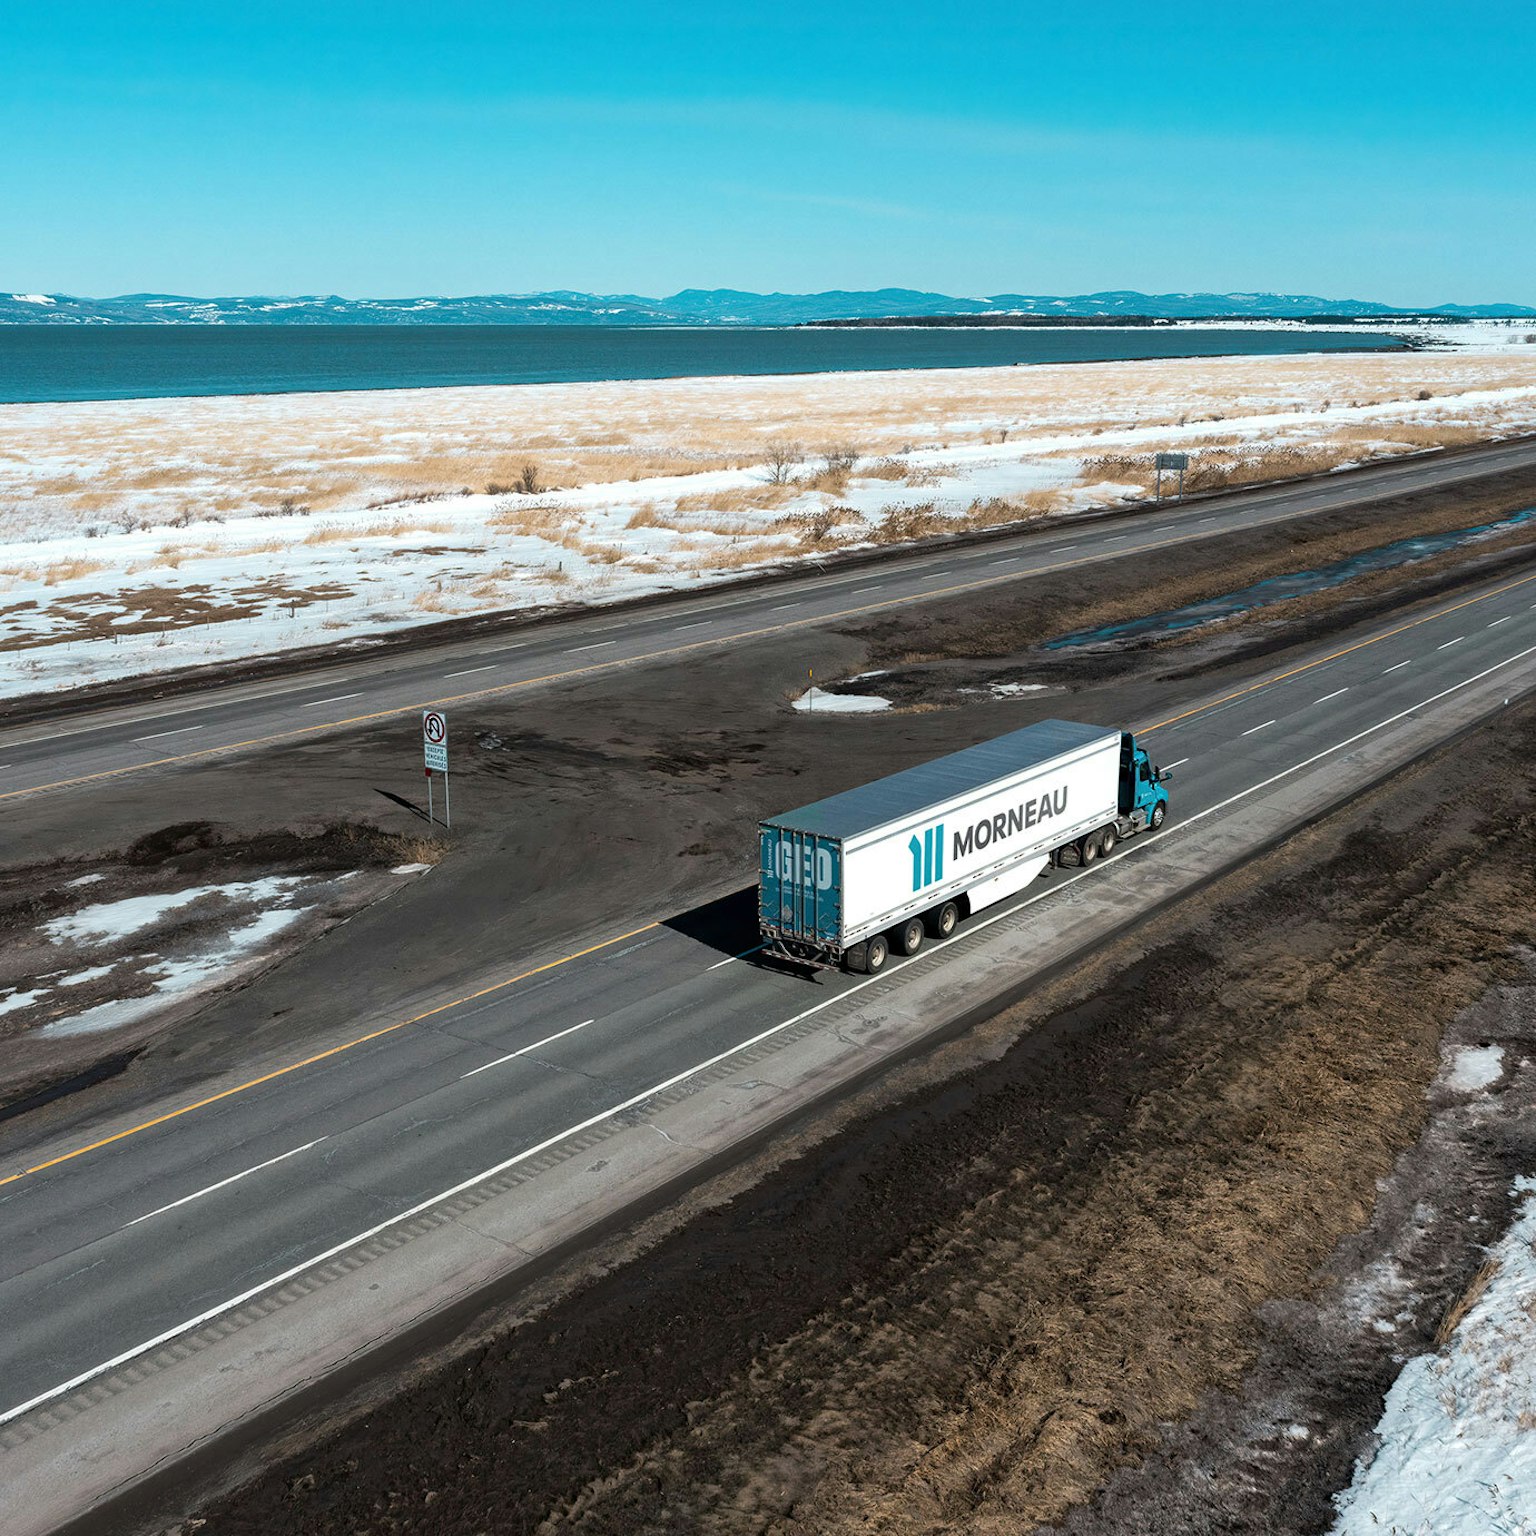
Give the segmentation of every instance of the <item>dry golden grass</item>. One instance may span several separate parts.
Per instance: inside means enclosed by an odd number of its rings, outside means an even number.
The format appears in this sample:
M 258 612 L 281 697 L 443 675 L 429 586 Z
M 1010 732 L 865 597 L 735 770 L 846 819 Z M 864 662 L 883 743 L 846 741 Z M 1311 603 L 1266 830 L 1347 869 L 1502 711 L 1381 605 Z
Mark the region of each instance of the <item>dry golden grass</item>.
M 765 443 L 788 437 L 811 443 L 858 442 L 863 454 L 853 478 L 910 479 L 901 457 L 911 449 L 996 440 L 1006 423 L 1010 449 L 1040 437 L 1199 422 L 1217 425 L 1242 415 L 1342 407 L 1350 401 L 1395 402 L 1394 424 L 1365 434 L 1393 442 L 1444 441 L 1493 431 L 1498 416 L 1530 426 L 1531 408 L 1479 399 L 1477 392 L 1531 385 L 1531 367 L 1524 355 L 1435 354 L 1333 354 L 735 379 L 696 379 L 7 407 L 7 455 L 0 459 L 0 505 L 18 531 L 73 527 L 86 518 L 159 527 L 192 510 L 225 516 L 292 506 L 318 514 L 517 483 L 524 464 L 535 464 L 541 485 L 569 487 L 762 463 Z M 25 467 L 51 463 L 90 467 L 37 476 Z M 1320 435 L 1350 437 L 1357 425 L 1346 421 Z M 825 473 L 824 461 L 798 467 L 802 476 Z

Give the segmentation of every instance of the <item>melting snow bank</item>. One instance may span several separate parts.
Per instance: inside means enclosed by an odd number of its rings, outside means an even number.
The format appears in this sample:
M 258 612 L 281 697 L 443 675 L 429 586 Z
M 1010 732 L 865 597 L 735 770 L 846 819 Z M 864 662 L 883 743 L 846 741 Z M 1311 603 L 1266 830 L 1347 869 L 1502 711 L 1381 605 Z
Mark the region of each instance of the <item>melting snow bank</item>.
M 793 707 L 798 711 L 815 714 L 850 713 L 867 713 L 883 711 L 891 707 L 890 700 L 876 696 L 829 693 L 813 686 L 793 703 Z
M 337 914 L 343 886 L 357 871 L 323 875 L 281 875 L 189 885 L 177 890 L 144 892 L 89 904 L 44 922 L 19 940 L 25 952 L 24 968 L 8 988 L 0 984 L 0 1016 L 36 1040 L 60 1040 L 116 1029 L 146 1019 L 169 1005 L 224 984 L 273 953 L 274 941 L 303 921 Z M 69 886 L 94 885 L 92 877 L 83 877 Z M 410 873 L 429 866 L 401 866 Z
M 1536 1179 L 1520 1178 L 1514 1188 L 1524 1198 L 1513 1226 L 1493 1249 L 1470 1294 L 1472 1303 L 1443 1352 L 1410 1360 L 1390 1390 L 1377 1433 L 1379 1448 L 1339 1499 L 1334 1536 L 1381 1536 L 1385 1533 L 1432 1533 L 1436 1536 L 1533 1536 L 1536 1531 L 1536 1260 Z

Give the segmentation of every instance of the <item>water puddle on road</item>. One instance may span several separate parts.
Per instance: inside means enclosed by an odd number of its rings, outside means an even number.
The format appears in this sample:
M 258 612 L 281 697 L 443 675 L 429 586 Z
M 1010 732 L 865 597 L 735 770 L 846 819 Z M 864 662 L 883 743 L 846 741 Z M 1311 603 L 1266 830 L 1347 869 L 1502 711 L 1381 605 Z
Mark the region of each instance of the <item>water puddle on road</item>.
M 1073 632 L 1048 642 L 1045 649 L 1053 650 L 1117 642 L 1150 634 L 1173 634 L 1336 586 L 1356 577 L 1414 562 L 1506 533 L 1536 519 L 1536 508 L 1530 508 L 1493 523 L 1395 541 L 1328 564 L 1267 579 L 1238 590 L 1188 606 L 1148 615 L 1126 622 Z

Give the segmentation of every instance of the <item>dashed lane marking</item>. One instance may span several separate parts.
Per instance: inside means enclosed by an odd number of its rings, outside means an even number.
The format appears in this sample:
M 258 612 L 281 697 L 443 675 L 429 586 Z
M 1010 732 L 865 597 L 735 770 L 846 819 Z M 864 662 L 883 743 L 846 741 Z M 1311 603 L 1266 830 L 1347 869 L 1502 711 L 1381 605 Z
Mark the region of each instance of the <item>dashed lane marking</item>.
M 342 702 L 363 696 L 360 691 L 345 695 L 303 703 L 300 707 L 307 709 L 321 707 L 331 704 Z
M 579 1031 L 594 1023 L 595 1019 L 588 1019 L 505 1055 L 461 1075 L 461 1081 L 494 1067 L 528 1054 Z
M 1269 726 L 1274 724 L 1277 721 L 1273 718 L 1265 722 L 1243 731 L 1241 735 L 1246 736 L 1265 729 Z
M 1348 685 L 1314 701 L 1315 704 L 1321 704 L 1336 698 L 1349 691 Z
M 165 737 L 178 735 L 200 730 L 204 727 L 200 724 L 183 727 L 154 733 L 132 739 L 136 742 L 155 740 Z
M 154 1210 L 127 1223 L 122 1230 L 183 1206 L 244 1179 L 249 1176 L 308 1150 L 326 1140 L 328 1136 L 322 1136 L 300 1147 L 293 1149 Z

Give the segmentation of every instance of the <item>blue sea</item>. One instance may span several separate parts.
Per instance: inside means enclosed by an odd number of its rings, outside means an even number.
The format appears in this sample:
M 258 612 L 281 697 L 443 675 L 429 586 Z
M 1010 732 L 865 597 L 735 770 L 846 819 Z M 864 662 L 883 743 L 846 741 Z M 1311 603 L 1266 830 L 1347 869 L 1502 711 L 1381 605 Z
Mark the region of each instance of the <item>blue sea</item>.
M 1155 358 L 1401 348 L 1397 339 L 1367 332 L 1315 330 L 1200 330 L 1170 327 L 1078 330 L 705 328 L 574 326 L 259 326 L 0 326 L 0 403 L 71 401 L 629 379 L 992 366 Z

